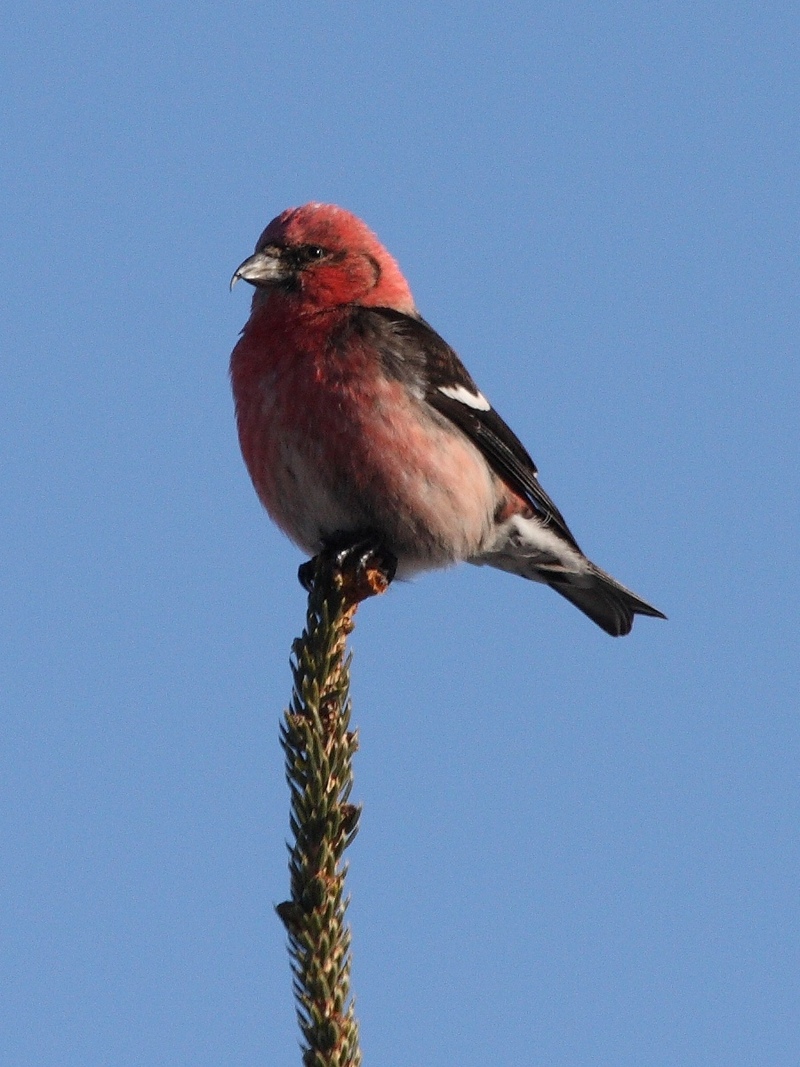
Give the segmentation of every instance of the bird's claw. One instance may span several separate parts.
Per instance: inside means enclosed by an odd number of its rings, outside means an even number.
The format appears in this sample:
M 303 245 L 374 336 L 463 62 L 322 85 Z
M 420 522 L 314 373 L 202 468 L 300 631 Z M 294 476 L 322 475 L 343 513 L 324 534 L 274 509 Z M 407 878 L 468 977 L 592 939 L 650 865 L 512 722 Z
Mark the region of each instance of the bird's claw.
M 298 569 L 298 580 L 306 592 L 310 593 L 312 590 L 316 574 L 319 557 L 316 556 L 300 565 Z
M 384 593 L 392 582 L 397 569 L 397 559 L 375 535 L 343 535 L 330 540 L 323 551 L 299 567 L 298 576 L 300 583 L 307 592 L 311 592 L 317 577 L 327 572 L 330 579 L 349 601 L 355 604 L 370 597 Z

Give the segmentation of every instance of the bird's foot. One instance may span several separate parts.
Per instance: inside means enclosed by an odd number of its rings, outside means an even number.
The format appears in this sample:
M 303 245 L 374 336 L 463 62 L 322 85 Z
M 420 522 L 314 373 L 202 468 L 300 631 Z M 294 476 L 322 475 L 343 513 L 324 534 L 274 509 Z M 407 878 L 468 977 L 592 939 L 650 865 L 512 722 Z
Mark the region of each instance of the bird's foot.
M 326 572 L 330 579 L 349 601 L 355 604 L 370 597 L 384 593 L 392 582 L 397 568 L 397 559 L 382 543 L 375 534 L 338 534 L 328 540 L 323 551 L 299 567 L 298 578 L 303 588 L 310 593 L 317 578 Z

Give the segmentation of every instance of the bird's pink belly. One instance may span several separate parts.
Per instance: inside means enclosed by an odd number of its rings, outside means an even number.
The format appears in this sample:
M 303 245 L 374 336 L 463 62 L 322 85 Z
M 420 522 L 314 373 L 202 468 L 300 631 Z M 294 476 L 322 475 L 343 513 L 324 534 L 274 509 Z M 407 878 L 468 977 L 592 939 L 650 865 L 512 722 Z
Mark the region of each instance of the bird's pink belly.
M 264 432 L 252 475 L 262 501 L 276 523 L 297 543 L 310 553 L 318 550 L 326 537 L 341 531 L 370 529 L 380 534 L 399 558 L 401 574 L 475 556 L 489 540 L 495 501 L 495 480 L 477 449 L 459 432 L 429 416 L 398 382 L 383 378 L 360 380 L 358 396 L 350 382 L 327 383 L 328 388 L 311 388 L 291 374 L 273 375 L 263 383 L 261 408 L 257 418 Z M 299 411 L 295 396 L 315 398 Z

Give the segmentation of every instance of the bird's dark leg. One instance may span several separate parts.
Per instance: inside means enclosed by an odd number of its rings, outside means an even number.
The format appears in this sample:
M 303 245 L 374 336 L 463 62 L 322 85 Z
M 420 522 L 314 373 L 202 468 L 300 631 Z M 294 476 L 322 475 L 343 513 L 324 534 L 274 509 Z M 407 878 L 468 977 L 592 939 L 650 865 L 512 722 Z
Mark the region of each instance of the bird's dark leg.
M 321 566 L 330 570 L 334 580 L 346 584 L 354 602 L 385 591 L 395 576 L 398 560 L 383 544 L 380 538 L 371 532 L 338 533 L 327 539 L 323 551 L 299 567 L 298 578 L 302 586 L 310 593 Z
M 317 568 L 319 557 L 316 556 L 300 565 L 298 569 L 298 579 L 301 585 L 307 592 L 311 592 Z

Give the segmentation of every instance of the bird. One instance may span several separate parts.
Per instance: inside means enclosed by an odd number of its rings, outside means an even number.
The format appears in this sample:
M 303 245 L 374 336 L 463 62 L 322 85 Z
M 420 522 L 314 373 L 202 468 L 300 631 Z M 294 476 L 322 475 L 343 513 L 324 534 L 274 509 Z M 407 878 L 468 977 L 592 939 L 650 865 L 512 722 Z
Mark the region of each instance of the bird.
M 635 616 L 667 617 L 594 564 L 583 552 L 558 508 L 540 484 L 537 468 L 525 447 L 484 396 L 452 347 L 421 317 L 399 265 L 363 220 L 337 205 L 314 202 L 282 211 L 266 226 L 251 255 L 235 269 L 230 288 L 241 279 L 254 287 L 250 316 L 231 355 L 230 372 L 240 447 L 255 490 L 272 520 L 296 545 L 309 554 L 366 547 L 381 549 L 399 579 L 463 561 L 490 566 L 551 587 L 613 637 L 629 634 Z

